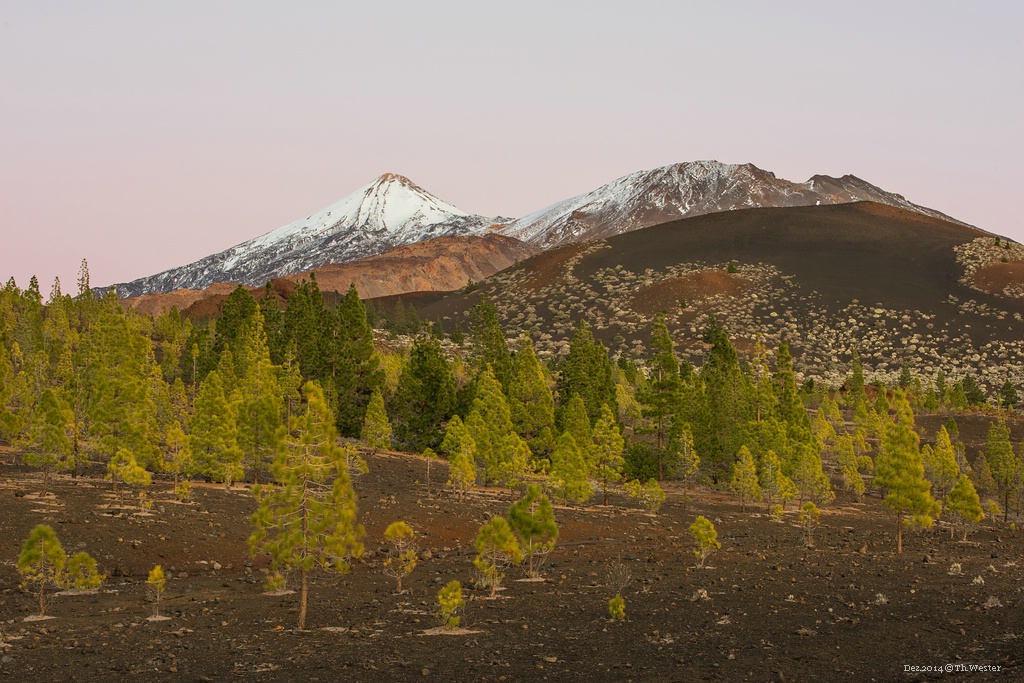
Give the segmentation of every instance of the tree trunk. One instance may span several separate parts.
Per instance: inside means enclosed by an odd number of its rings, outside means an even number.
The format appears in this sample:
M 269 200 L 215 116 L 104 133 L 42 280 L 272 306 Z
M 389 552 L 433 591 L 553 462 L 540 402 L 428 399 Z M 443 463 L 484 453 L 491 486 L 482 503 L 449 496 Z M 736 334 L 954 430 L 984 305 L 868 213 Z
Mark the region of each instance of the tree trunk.
M 73 479 L 77 479 L 77 468 L 80 449 L 79 444 L 77 415 L 76 417 L 76 425 L 74 429 L 73 440 L 73 458 L 71 475 Z
M 308 570 L 304 568 L 301 571 L 301 580 L 300 603 L 298 622 L 298 630 L 305 630 L 305 625 L 307 613 L 308 589 Z
M 40 495 L 41 498 L 47 495 L 50 476 L 50 466 L 48 462 L 44 466 L 44 477 L 43 482 L 42 491 Z
M 902 534 L 903 528 L 902 519 L 899 515 L 897 518 L 897 553 L 900 554 L 902 553 Z
M 41 576 L 39 588 L 39 616 L 41 617 L 45 616 L 45 609 L 44 594 L 46 579 L 47 560 L 43 541 L 40 538 L 41 566 Z

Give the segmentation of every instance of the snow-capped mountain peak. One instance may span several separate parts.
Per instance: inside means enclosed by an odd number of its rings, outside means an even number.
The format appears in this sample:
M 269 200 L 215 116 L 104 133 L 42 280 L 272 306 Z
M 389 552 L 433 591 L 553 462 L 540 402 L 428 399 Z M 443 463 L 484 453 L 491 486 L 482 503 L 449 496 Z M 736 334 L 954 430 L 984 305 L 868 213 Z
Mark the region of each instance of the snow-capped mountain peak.
M 120 296 L 132 296 L 155 292 L 166 292 L 181 288 L 202 289 L 216 282 L 229 281 L 257 286 L 275 277 L 317 268 L 327 263 L 342 263 L 377 254 L 397 245 L 412 243 L 435 237 L 481 233 L 496 223 L 504 223 L 509 219 L 484 217 L 470 214 L 437 198 L 402 175 L 387 172 L 353 193 L 306 217 L 193 263 L 125 284 L 116 285 Z

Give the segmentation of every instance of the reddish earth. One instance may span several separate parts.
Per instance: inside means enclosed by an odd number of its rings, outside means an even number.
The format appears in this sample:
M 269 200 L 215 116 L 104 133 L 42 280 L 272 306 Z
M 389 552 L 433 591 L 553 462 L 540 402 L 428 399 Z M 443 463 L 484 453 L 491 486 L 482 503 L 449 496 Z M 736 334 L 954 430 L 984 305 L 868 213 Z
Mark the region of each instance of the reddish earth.
M 560 283 L 566 276 L 571 274 L 566 271 L 565 266 L 586 247 L 577 244 L 573 244 L 554 250 L 542 252 L 530 260 L 530 275 L 525 286 L 534 290 Z
M 653 681 L 965 680 L 964 673 L 907 674 L 903 666 L 974 664 L 1001 666 L 1001 673 L 972 673 L 969 680 L 1005 680 L 1022 678 L 1024 536 L 988 522 L 965 543 L 951 541 L 946 527 L 906 534 L 904 554 L 894 553 L 894 521 L 874 497 L 860 503 L 843 498 L 825 509 L 813 548 L 806 548 L 792 509 L 777 523 L 755 508 L 741 509 L 735 497 L 694 491 L 688 505 L 682 491 L 670 485 L 668 502 L 655 517 L 615 494 L 609 507 L 555 508 L 562 534 L 544 569 L 545 583 L 517 583 L 523 572 L 513 567 L 497 600 L 470 587 L 463 622 L 472 635 L 423 636 L 433 626 L 438 587 L 455 578 L 472 585 L 472 537 L 489 515 L 505 513 L 513 497 L 508 491 L 481 490 L 460 503 L 448 493 L 426 495 L 423 459 L 402 455 L 369 456 L 370 473 L 356 480 L 367 553 L 346 576 L 319 575 L 314 581 L 307 632 L 295 631 L 297 595 L 271 597 L 262 593 L 263 558 L 251 561 L 246 544 L 253 501 L 247 489 L 197 485 L 192 505 L 172 503 L 167 481 L 155 483 L 153 516 L 109 509 L 108 486 L 98 477 L 58 478 L 53 501 L 35 500 L 39 474 L 14 463 L 9 452 L 0 468 L 0 559 L 2 630 L 0 672 L 7 680 L 328 681 L 342 680 Z M 52 597 L 47 621 L 24 621 L 36 611 L 34 597 L 19 590 L 14 561 L 29 530 L 37 523 L 52 524 L 68 551 L 89 550 L 110 576 L 98 594 Z M 396 596 L 393 581 L 381 573 L 380 539 L 386 524 L 399 518 L 412 524 L 429 553 L 406 581 L 407 593 Z M 723 547 L 705 569 L 696 569 L 687 527 L 698 513 L 713 519 Z M 611 622 L 606 602 L 615 592 L 605 585 L 610 563 L 619 558 L 633 576 L 625 591 L 627 621 Z M 168 621 L 151 621 L 145 582 L 148 570 L 159 562 L 171 575 L 162 607 Z M 954 561 L 962 566 L 962 575 L 949 575 Z M 435 466 L 434 484 L 447 473 Z
M 649 315 L 656 313 L 661 310 L 722 294 L 732 297 L 739 296 L 748 289 L 750 282 L 742 276 L 717 269 L 703 269 L 677 277 L 668 278 L 654 284 L 639 289 L 633 297 L 633 305 L 635 309 Z
M 989 293 L 1002 294 L 1007 287 L 1024 288 L 1024 261 L 1011 261 L 990 264 L 976 271 L 973 277 L 975 285 Z
M 539 252 L 536 247 L 503 235 L 488 234 L 479 236 L 443 237 L 393 248 L 381 254 L 345 264 L 327 264 L 316 269 L 274 279 L 271 283 L 272 295 L 285 302 L 294 291 L 296 282 L 310 278 L 310 272 L 315 272 L 320 289 L 326 293 L 345 293 L 353 282 L 363 299 L 394 296 L 416 292 L 457 290 L 472 281 L 480 281 Z M 151 294 L 124 300 L 125 305 L 156 316 L 174 306 L 193 319 L 207 318 L 218 314 L 231 291 L 238 286 L 234 283 L 218 283 L 205 290 L 179 290 L 166 294 Z M 265 286 L 248 288 L 259 298 L 265 295 Z

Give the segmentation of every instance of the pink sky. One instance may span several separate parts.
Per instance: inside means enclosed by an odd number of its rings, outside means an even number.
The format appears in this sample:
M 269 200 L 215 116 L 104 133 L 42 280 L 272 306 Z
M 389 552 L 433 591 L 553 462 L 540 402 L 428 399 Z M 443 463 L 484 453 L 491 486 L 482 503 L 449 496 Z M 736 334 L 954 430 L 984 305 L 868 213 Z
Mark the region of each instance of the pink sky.
M 403 174 L 446 201 L 483 215 L 522 215 L 640 169 L 699 159 L 755 164 L 791 180 L 849 173 L 985 229 L 1024 241 L 1018 207 L 1024 134 L 1023 6 L 1020 2 L 780 3 L 514 3 L 500 10 L 468 2 L 310 3 L 87 3 L 40 1 L 0 4 L 0 277 L 14 276 L 22 287 L 37 273 L 45 295 L 56 275 L 70 291 L 82 257 L 89 259 L 93 285 L 125 281 L 195 260 L 299 218 L 343 197 L 386 170 Z

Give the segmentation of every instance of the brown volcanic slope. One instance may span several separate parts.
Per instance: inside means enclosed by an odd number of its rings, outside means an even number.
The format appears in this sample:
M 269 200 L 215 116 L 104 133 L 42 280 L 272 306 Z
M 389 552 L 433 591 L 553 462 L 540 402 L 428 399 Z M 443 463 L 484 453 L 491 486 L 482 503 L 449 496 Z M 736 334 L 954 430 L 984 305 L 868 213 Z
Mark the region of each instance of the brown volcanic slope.
M 271 282 L 274 295 L 286 301 L 294 289 L 293 284 L 315 272 L 321 291 L 345 293 L 351 283 L 355 284 L 362 298 L 391 296 L 421 291 L 452 291 L 464 286 L 471 280 L 478 281 L 537 253 L 539 248 L 502 235 L 490 234 L 481 236 L 444 237 L 396 247 L 382 254 L 343 264 L 329 264 L 316 269 L 275 279 Z M 218 313 L 228 295 L 237 285 L 233 283 L 218 283 L 205 290 L 179 290 L 166 294 L 153 294 L 123 300 L 125 305 L 155 316 L 175 305 L 193 319 L 204 318 Z M 264 287 L 248 288 L 259 297 L 264 296 Z
M 598 241 L 572 245 L 539 255 L 489 279 L 480 287 L 494 299 L 511 336 L 530 329 L 541 353 L 562 353 L 576 321 L 584 316 L 614 353 L 639 355 L 638 341 L 648 342 L 651 316 L 664 307 L 682 353 L 699 363 L 706 350 L 699 337 L 711 313 L 719 317 L 741 349 L 751 348 L 759 333 L 770 346 L 785 338 L 795 347 L 798 369 L 830 382 L 840 382 L 855 346 L 875 373 L 892 379 L 906 360 L 925 376 L 941 369 L 955 377 L 968 367 L 988 369 L 983 381 L 991 387 L 1009 377 L 1024 382 L 1024 299 L 993 295 L 959 282 L 965 272 L 953 247 L 992 239 L 988 232 L 872 202 L 843 205 L 737 210 L 676 221 Z M 424 319 L 460 316 L 481 296 L 478 291 L 467 295 L 455 293 L 420 308 Z

